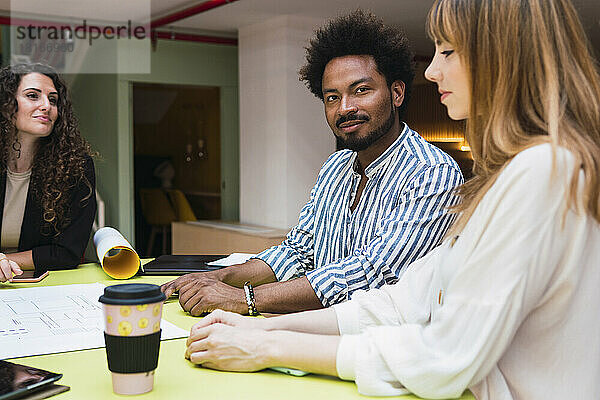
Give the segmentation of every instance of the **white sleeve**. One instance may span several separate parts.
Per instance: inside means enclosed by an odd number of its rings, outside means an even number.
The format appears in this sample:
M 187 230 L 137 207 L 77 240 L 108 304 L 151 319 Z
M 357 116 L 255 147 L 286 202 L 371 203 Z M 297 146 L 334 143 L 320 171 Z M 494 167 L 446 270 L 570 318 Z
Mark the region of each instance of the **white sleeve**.
M 401 395 L 403 386 L 419 396 L 430 398 L 458 397 L 468 387 L 480 381 L 492 370 L 506 349 L 523 319 L 536 304 L 562 255 L 569 236 L 569 225 L 561 225 L 567 191 L 566 183 L 572 169 L 572 159 L 563 151 L 558 163 L 552 176 L 552 153 L 549 145 L 535 147 L 522 152 L 506 167 L 482 201 L 452 248 L 445 242 L 446 251 L 441 259 L 429 259 L 435 268 L 419 268 L 410 275 L 408 270 L 399 283 L 372 294 L 379 297 L 379 308 L 386 314 L 393 306 L 397 315 L 395 322 L 388 316 L 378 318 L 388 326 L 367 326 L 358 339 L 342 339 L 338 347 L 338 361 L 337 370 L 348 379 L 355 379 L 360 393 L 370 395 Z M 417 313 L 413 313 L 412 299 L 403 281 L 411 279 L 416 282 L 420 271 L 431 284 L 419 286 L 431 298 L 416 306 Z M 374 301 L 368 293 L 352 300 L 359 322 L 366 313 L 377 312 L 372 307 Z M 344 309 L 338 315 L 339 326 L 344 326 Z M 426 305 L 430 305 L 430 320 L 424 320 Z M 381 301 L 381 292 L 386 292 L 387 302 Z
M 408 322 L 413 323 L 426 323 L 430 317 L 430 306 L 429 301 L 431 290 L 433 269 L 440 247 L 438 247 L 423 257 L 408 266 L 399 282 L 392 286 L 387 285 L 379 289 L 372 289 L 368 291 L 358 291 L 353 294 L 353 299 L 333 306 L 337 319 L 340 335 L 351 334 L 357 334 L 363 332 L 367 327 L 397 325 Z M 398 292 L 402 294 L 402 308 L 398 308 L 399 299 L 392 298 L 392 294 Z M 397 288 L 394 292 L 390 292 L 389 288 Z

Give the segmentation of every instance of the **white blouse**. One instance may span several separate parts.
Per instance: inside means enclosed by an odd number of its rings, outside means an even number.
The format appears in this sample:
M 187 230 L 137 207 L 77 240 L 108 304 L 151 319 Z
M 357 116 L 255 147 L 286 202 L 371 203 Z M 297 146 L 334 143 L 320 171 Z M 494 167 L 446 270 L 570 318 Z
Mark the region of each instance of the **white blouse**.
M 359 392 L 368 395 L 398 395 L 409 391 L 426 398 L 456 398 L 468 387 L 478 399 L 600 399 L 600 225 L 591 217 L 572 208 L 565 213 L 570 180 L 574 165 L 573 156 L 566 150 L 558 147 L 554 164 L 552 146 L 545 144 L 522 151 L 505 168 L 480 203 L 454 245 L 448 240 L 421 259 L 410 265 L 397 284 L 355 294 L 352 300 L 334 307 L 342 336 L 337 355 L 337 370 L 341 378 L 356 381 Z M 582 170 L 579 175 L 581 184 L 584 177 Z

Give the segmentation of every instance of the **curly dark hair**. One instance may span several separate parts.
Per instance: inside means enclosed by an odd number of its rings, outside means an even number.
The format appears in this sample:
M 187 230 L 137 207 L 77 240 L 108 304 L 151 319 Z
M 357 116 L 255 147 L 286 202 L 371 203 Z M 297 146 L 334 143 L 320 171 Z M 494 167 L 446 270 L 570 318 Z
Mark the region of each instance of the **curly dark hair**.
M 82 180 L 90 189 L 90 194 L 80 201 L 84 202 L 94 195 L 91 184 L 84 174 L 84 166 L 88 158 L 94 155 L 89 144 L 82 137 L 78 128 L 78 121 L 74 114 L 67 86 L 55 70 L 46 65 L 36 63 L 34 64 L 18 64 L 0 69 L 0 173 L 6 172 L 9 155 L 16 138 L 17 131 L 14 123 L 18 105 L 16 95 L 22 77 L 31 73 L 39 73 L 51 78 L 58 93 L 58 101 L 57 106 L 58 116 L 54 124 L 51 134 L 38 140 L 38 147 L 34 158 L 30 183 L 31 189 L 42 210 L 43 220 L 41 233 L 48 236 L 57 235 L 70 223 L 70 213 L 67 206 L 70 191 Z
M 404 102 L 399 109 L 399 117 L 402 118 L 410 96 L 412 83 L 415 73 L 414 55 L 410 48 L 408 40 L 402 30 L 396 27 L 387 26 L 373 14 L 364 12 L 359 9 L 347 15 L 339 17 L 330 21 L 327 25 L 317 30 L 309 45 L 306 49 L 306 63 L 299 71 L 299 79 L 304 82 L 314 95 L 323 101 L 322 84 L 322 78 L 326 65 L 334 58 L 350 55 L 369 55 L 373 57 L 378 70 L 386 79 L 388 86 L 398 80 L 404 82 L 405 86 Z

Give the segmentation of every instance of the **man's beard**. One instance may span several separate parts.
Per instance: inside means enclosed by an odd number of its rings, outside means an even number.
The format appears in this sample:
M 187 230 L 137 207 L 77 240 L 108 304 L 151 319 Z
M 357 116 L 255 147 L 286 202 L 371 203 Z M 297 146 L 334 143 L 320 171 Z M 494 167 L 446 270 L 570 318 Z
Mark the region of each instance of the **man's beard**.
M 348 149 L 357 152 L 365 150 L 368 148 L 389 132 L 393 125 L 395 120 L 395 110 L 393 106 L 390 112 L 389 118 L 378 127 L 363 137 L 357 137 L 352 135 L 341 137 L 334 135 L 336 139 L 336 150 Z M 352 120 L 351 116 L 348 120 Z

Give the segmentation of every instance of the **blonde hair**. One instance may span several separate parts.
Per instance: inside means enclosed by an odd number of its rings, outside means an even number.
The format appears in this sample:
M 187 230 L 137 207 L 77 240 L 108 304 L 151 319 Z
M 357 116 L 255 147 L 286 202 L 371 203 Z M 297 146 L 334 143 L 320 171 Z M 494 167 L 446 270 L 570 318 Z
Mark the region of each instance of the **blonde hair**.
M 450 43 L 461 58 L 470 78 L 471 103 L 465 132 L 474 158 L 473 178 L 459 188 L 461 203 L 452 210 L 460 214 L 448 235 L 455 235 L 461 231 L 473 212 L 504 166 L 518 153 L 526 148 L 542 142 L 550 142 L 554 148 L 561 146 L 570 150 L 585 172 L 583 197 L 577 198 L 579 171 L 576 167 L 571 177 L 568 204 L 584 210 L 600 223 L 600 77 L 576 11 L 569 0 L 436 0 L 429 13 L 427 27 L 429 36 L 434 40 Z

